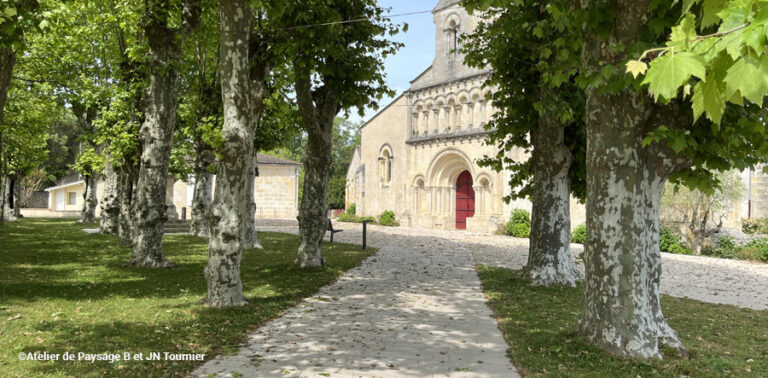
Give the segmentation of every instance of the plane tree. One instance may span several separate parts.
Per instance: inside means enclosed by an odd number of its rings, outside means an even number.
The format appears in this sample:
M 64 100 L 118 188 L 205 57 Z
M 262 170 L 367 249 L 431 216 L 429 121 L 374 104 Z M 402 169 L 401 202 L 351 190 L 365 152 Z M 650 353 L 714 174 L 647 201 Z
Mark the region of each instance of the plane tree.
M 332 158 L 332 138 L 334 119 L 339 112 L 356 108 L 361 112 L 366 107 L 375 107 L 382 96 L 394 94 L 384 83 L 383 59 L 397 50 L 402 44 L 386 39 L 402 30 L 400 26 L 392 24 L 374 0 L 336 1 L 290 1 L 283 16 L 283 24 L 289 27 L 288 32 L 292 38 L 289 54 L 294 75 L 293 82 L 302 127 L 307 133 L 307 146 L 304 152 L 304 174 L 303 194 L 298 216 L 299 226 L 299 246 L 296 264 L 302 267 L 326 265 L 326 260 L 322 257 L 320 244 L 327 227 L 327 197 L 328 181 Z M 359 20 L 355 22 L 341 22 L 345 20 Z M 325 25 L 314 27 L 300 25 Z
M 489 65 L 494 68 L 484 85 L 494 88 L 489 98 L 498 111 L 486 127 L 490 132 L 488 142 L 499 146 L 496 156 L 487 156 L 480 164 L 511 172 L 509 185 L 512 189 L 508 199 L 529 198 L 532 202 L 531 229 L 528 260 L 523 273 L 536 285 L 564 284 L 574 286 L 583 276 L 575 267 L 571 252 L 570 195 L 583 199 L 585 194 L 585 156 L 584 93 L 574 80 L 579 71 L 579 53 L 582 41 L 582 33 L 573 33 L 573 25 L 561 16 L 573 5 L 567 1 L 497 0 L 466 0 L 462 3 L 469 11 L 478 11 L 483 21 L 462 43 L 466 63 L 479 69 Z M 522 149 L 529 153 L 523 160 L 514 160 L 509 152 L 514 149 Z

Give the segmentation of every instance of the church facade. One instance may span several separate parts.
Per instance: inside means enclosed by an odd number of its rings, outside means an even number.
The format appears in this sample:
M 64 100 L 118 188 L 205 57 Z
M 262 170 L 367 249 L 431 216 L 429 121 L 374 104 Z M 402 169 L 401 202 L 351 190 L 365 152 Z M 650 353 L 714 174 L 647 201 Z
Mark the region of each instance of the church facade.
M 440 0 L 432 12 L 436 30 L 434 63 L 411 82 L 411 87 L 361 127 L 361 145 L 353 157 L 347 176 L 346 205 L 355 204 L 358 215 L 375 216 L 386 210 L 392 210 L 401 224 L 405 226 L 444 229 L 462 229 L 493 232 L 505 223 L 514 208 L 530 209 L 530 202 L 521 200 L 505 203 L 502 198 L 509 193 L 509 174 L 478 166 L 477 161 L 498 152 L 498 147 L 486 143 L 488 132 L 484 127 L 496 111 L 485 96 L 492 89 L 482 87 L 491 70 L 470 68 L 463 64 L 463 56 L 455 51 L 460 33 L 471 32 L 480 21 L 478 17 L 468 14 L 459 4 L 458 0 Z M 584 207 L 572 201 L 571 209 L 573 221 L 577 224 L 584 221 Z M 508 152 L 509 156 L 519 161 L 527 157 L 522 150 Z

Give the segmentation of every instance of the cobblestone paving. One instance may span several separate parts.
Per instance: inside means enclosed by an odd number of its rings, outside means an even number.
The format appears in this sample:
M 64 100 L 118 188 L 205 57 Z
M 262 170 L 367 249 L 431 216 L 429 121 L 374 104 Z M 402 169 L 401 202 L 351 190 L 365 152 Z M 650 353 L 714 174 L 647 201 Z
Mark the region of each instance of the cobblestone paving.
M 221 356 L 204 364 L 192 375 L 205 377 L 214 372 L 218 376 L 230 376 L 236 372 L 248 377 L 315 377 L 320 376 L 343 377 L 517 377 L 516 371 L 505 354 L 507 345 L 483 296 L 471 253 L 454 241 L 441 238 L 419 236 L 417 231 L 394 236 L 380 231 L 371 231 L 368 244 L 380 248 L 379 252 L 348 272 L 334 284 L 322 288 L 319 293 L 272 321 L 249 336 L 247 345 L 234 356 Z M 340 242 L 361 243 L 360 231 L 347 230 L 334 236 Z M 281 227 L 268 230 L 296 233 L 297 228 Z
M 314 296 L 253 333 L 237 355 L 217 357 L 194 372 L 194 376 L 228 376 L 235 372 L 248 376 L 331 377 L 428 377 L 432 376 L 467 377 L 513 377 L 518 375 L 505 354 L 507 346 L 483 297 L 479 281 L 472 268 L 475 263 L 519 269 L 526 263 L 528 240 L 476 233 L 369 226 L 367 244 L 380 248 L 378 253 L 347 273 L 337 282 L 323 288 Z M 764 310 L 768 309 L 768 265 L 747 262 L 663 253 L 662 294 Z M 361 225 L 340 223 L 334 228 L 345 230 L 334 237 L 337 242 L 362 244 Z M 261 221 L 259 230 L 298 233 L 294 222 L 272 223 Z M 572 245 L 576 256 L 583 251 L 582 245 Z

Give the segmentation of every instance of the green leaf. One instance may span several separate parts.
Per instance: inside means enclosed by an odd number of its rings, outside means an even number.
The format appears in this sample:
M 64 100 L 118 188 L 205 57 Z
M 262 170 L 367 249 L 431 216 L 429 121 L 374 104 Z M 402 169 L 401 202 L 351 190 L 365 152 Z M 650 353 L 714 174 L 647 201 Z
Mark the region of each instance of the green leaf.
M 768 91 L 768 57 L 763 56 L 759 59 L 749 55 L 743 57 L 734 63 L 728 71 L 724 80 L 726 84 L 725 98 L 729 98 L 737 91 L 745 98 L 754 103 L 762 105 L 764 97 Z
M 701 28 L 705 28 L 715 24 L 719 22 L 720 18 L 717 14 L 723 9 L 726 3 L 726 0 L 704 0 L 702 9 L 702 13 Z
M 649 91 L 657 101 L 659 97 L 669 100 L 676 96 L 678 88 L 687 83 L 691 76 L 695 76 L 702 79 L 704 78 L 706 72 L 704 58 L 689 52 L 675 53 L 668 53 L 652 61 L 643 84 L 650 84 Z
M 714 79 L 714 74 L 710 73 L 705 80 L 700 82 L 694 87 L 692 101 L 692 106 L 694 114 L 694 122 L 705 112 L 708 119 L 717 124 L 721 122 L 725 107 L 725 101 L 723 97 L 723 85 Z
M 626 63 L 626 73 L 631 73 L 635 79 L 639 75 L 645 74 L 648 68 L 647 64 L 641 61 L 637 60 L 631 60 Z
M 7 7 L 6 9 L 5 7 L 3 14 L 8 18 L 10 18 L 16 15 L 17 13 L 16 9 L 13 7 Z

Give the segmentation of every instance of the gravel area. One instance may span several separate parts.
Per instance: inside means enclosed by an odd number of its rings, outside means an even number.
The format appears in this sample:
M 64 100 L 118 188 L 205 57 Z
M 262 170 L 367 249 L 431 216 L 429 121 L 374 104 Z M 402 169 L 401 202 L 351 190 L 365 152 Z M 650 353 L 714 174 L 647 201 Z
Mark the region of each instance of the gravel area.
M 662 253 L 662 267 L 661 292 L 676 297 L 690 298 L 710 303 L 725 304 L 760 310 L 768 310 L 768 264 L 763 263 L 698 256 L 694 256 Z M 421 235 L 427 238 L 438 238 L 457 242 L 457 246 L 471 250 L 475 263 L 521 270 L 527 260 L 529 240 L 505 236 L 466 232 L 401 228 L 391 228 L 369 225 L 369 233 L 382 233 L 396 235 Z M 360 234 L 361 225 L 340 222 L 336 227 Z M 577 256 L 583 252 L 583 246 L 579 244 L 572 244 L 572 252 Z M 579 263 L 577 267 L 583 271 L 583 265 Z

